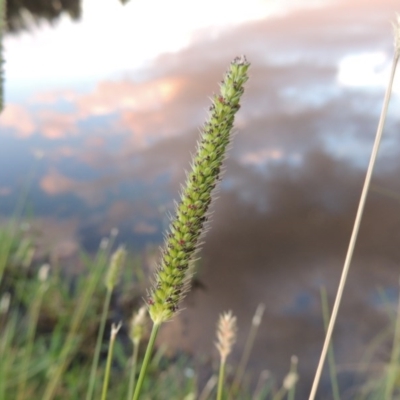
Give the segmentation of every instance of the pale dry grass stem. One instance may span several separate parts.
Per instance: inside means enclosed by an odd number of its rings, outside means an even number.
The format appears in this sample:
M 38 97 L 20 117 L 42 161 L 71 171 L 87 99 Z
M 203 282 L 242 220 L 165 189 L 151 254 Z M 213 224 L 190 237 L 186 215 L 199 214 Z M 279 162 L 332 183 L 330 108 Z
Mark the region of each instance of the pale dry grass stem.
M 327 357 L 328 357 L 329 372 L 332 391 L 333 400 L 340 400 L 340 394 L 339 385 L 337 377 L 337 371 L 334 353 L 333 343 L 331 342 L 329 346 Z M 325 332 L 328 328 L 330 313 L 326 289 L 323 286 L 320 291 L 321 299 L 322 312 L 324 323 Z
M 251 351 L 254 345 L 255 340 L 265 309 L 265 305 L 261 303 L 258 306 L 252 319 L 252 322 L 249 334 L 247 338 L 242 356 L 236 371 L 230 391 L 229 398 L 233 396 L 239 388 L 243 378 L 246 368 L 248 362 L 250 357 Z
M 396 20 L 393 24 L 394 39 L 394 43 L 395 53 L 396 53 L 398 57 L 400 53 L 400 14 L 398 14 L 397 13 Z
M 3 110 L 4 104 L 4 78 L 3 65 L 4 61 L 3 56 L 3 42 L 4 34 L 6 27 L 6 0 L 0 0 L 0 114 Z
M 271 374 L 269 370 L 262 370 L 260 374 L 253 394 L 252 399 L 253 400 L 259 400 L 264 399 L 268 392 L 268 388 L 266 391 L 266 388 L 267 384 L 271 377 Z
M 218 381 L 218 379 L 216 375 L 214 373 L 209 379 L 203 389 L 200 395 L 199 396 L 198 400 L 208 400 L 216 385 Z
M 382 109 L 378 125 L 375 139 L 367 171 L 361 195 L 351 236 L 342 272 L 334 304 L 327 330 L 321 354 L 310 393 L 309 400 L 314 400 L 316 395 L 323 368 L 328 351 L 337 317 L 352 258 L 361 222 L 369 188 L 382 137 L 392 90 L 394 78 L 400 54 L 400 19 L 398 16 L 394 26 L 394 55 L 388 85 L 386 90 Z

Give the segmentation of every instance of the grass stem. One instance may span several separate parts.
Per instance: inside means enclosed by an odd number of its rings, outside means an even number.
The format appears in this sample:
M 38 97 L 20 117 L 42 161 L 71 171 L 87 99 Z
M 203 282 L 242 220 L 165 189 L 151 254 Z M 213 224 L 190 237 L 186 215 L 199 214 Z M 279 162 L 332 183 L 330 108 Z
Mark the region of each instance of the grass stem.
M 127 400 L 131 400 L 133 395 L 133 391 L 135 386 L 135 381 L 137 366 L 139 347 L 140 342 L 138 341 L 134 346 L 133 348 L 132 363 L 130 370 L 129 387 L 128 392 L 128 396 Z
M 137 384 L 135 388 L 134 394 L 132 400 L 138 400 L 142 387 L 147 370 L 147 369 L 150 359 L 154 346 L 155 342 L 160 326 L 160 324 L 154 323 L 152 329 L 149 341 L 147 347 L 144 359 L 142 364 L 140 373 Z
M 118 325 L 116 325 L 112 324 L 110 340 L 109 349 L 107 358 L 106 369 L 103 384 L 101 400 L 106 400 L 109 382 L 110 377 L 111 365 L 112 358 L 113 354 L 114 346 L 117 334 L 122 325 L 120 322 Z
M 99 330 L 96 343 L 95 351 L 92 363 L 89 383 L 87 392 L 86 396 L 86 400 L 91 400 L 93 396 L 95 385 L 97 369 L 98 369 L 99 358 L 102 344 L 107 316 L 110 304 L 112 293 L 113 292 L 107 289 L 106 297 L 104 301 L 103 308 Z
M 230 391 L 229 398 L 235 395 L 239 388 L 243 378 L 247 364 L 249 360 L 252 348 L 253 348 L 255 340 L 262 318 L 265 308 L 264 304 L 260 303 L 257 308 L 252 320 L 250 331 L 246 341 L 243 353 L 237 369 L 235 375 Z
M 217 396 L 217 400 L 222 400 L 223 390 L 224 383 L 225 369 L 225 364 L 227 364 L 223 361 L 221 361 L 220 365 L 218 383 Z
M 392 90 L 394 77 L 400 53 L 398 49 L 396 49 L 393 60 L 392 65 L 389 82 L 386 91 L 382 110 L 371 155 L 364 183 L 353 228 L 346 256 L 336 296 L 332 312 L 316 372 L 310 393 L 309 400 L 314 400 L 316 395 L 322 372 L 338 313 L 352 258 L 361 222 L 371 180 L 378 153 L 383 131 Z
M 395 329 L 390 363 L 388 368 L 385 389 L 385 394 L 384 396 L 385 400 L 389 400 L 393 399 L 393 394 L 397 378 L 398 378 L 400 349 L 400 296 L 399 296 L 397 309 L 397 313 L 395 323 Z
M 78 306 L 72 318 L 69 331 L 62 349 L 58 358 L 58 362 L 55 366 L 42 398 L 42 400 L 52 400 L 55 395 L 57 387 L 64 373 L 77 349 L 81 339 L 81 335 L 79 335 L 79 331 L 82 322 L 90 306 L 92 298 L 104 272 L 108 254 L 107 249 L 100 249 L 98 254 L 94 263 L 95 264 L 89 267 L 92 269 L 86 283 L 86 288 L 81 295 L 77 302 Z
M 330 378 L 332 389 L 333 400 L 340 400 L 340 394 L 338 382 L 337 377 L 336 365 L 335 361 L 333 345 L 334 344 L 330 343 L 328 351 L 328 362 L 329 368 Z M 326 331 L 329 323 L 329 316 L 330 314 L 329 309 L 326 289 L 322 286 L 321 291 L 321 299 L 322 311 L 324 322 L 324 327 Z
M 27 374 L 30 362 L 31 362 L 32 352 L 34 348 L 34 341 L 39 318 L 44 294 L 46 286 L 46 282 L 42 282 L 38 288 L 38 292 L 36 297 L 33 301 L 31 306 L 29 310 L 29 321 L 27 333 L 27 341 L 23 358 L 23 364 L 21 376 L 18 388 L 17 400 L 23 400 L 26 396 L 25 389 L 27 381 Z

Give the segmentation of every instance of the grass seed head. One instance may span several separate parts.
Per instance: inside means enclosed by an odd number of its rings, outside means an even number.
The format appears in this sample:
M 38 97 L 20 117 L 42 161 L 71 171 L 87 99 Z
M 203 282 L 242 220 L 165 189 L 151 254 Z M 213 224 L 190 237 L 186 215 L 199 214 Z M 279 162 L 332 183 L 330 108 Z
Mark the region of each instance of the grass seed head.
M 208 120 L 203 127 L 200 140 L 197 145 L 197 151 L 192 160 L 191 169 L 187 174 L 186 185 L 182 188 L 181 200 L 176 207 L 175 216 L 171 223 L 162 252 L 162 258 L 157 268 L 153 287 L 148 296 L 149 313 L 154 323 L 161 323 L 171 319 L 178 309 L 179 305 L 189 288 L 190 268 L 195 253 L 199 250 L 201 237 L 205 231 L 212 192 L 220 178 L 222 165 L 230 139 L 234 120 L 234 116 L 240 107 L 239 101 L 244 91 L 244 85 L 248 78 L 247 73 L 249 64 L 244 56 L 234 59 L 221 85 L 219 94 L 214 96 Z
M 5 314 L 8 312 L 10 306 L 11 298 L 11 294 L 8 292 L 6 292 L 1 296 L 0 301 L 0 315 Z
M 111 258 L 108 270 L 106 276 L 105 280 L 105 284 L 107 288 L 107 290 L 112 291 L 117 283 L 119 278 L 120 272 L 125 262 L 126 256 L 126 251 L 124 247 L 120 246 L 113 254 Z
M 115 340 L 118 333 L 122 326 L 122 322 L 117 323 L 119 324 L 112 323 L 111 329 L 111 333 L 110 340 L 113 341 Z
M 220 354 L 221 359 L 221 363 L 225 363 L 228 356 L 231 352 L 233 346 L 236 340 L 237 327 L 236 322 L 236 317 L 233 316 L 231 311 L 223 314 L 220 317 L 217 328 L 217 341 L 215 344 Z
M 46 263 L 39 268 L 38 274 L 38 278 L 40 282 L 44 283 L 48 280 L 50 268 L 50 265 Z
M 130 328 L 130 338 L 134 344 L 138 345 L 140 341 L 144 335 L 146 331 L 148 318 L 147 313 L 147 308 L 146 306 L 142 306 L 133 316 L 131 321 Z

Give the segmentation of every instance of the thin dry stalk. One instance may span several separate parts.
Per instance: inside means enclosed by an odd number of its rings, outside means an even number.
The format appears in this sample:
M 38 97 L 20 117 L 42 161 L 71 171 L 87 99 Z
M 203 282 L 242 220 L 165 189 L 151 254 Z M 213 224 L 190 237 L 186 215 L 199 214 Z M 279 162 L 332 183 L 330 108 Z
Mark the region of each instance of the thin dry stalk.
M 253 347 L 258 330 L 261 323 L 263 314 L 265 310 L 265 304 L 260 303 L 257 308 L 252 320 L 252 324 L 239 365 L 236 372 L 230 392 L 229 398 L 231 398 L 239 388 L 243 378 L 245 371 L 246 367 L 248 363 L 251 351 Z
M 400 18 L 398 17 L 397 22 L 394 27 L 395 29 L 395 49 L 390 76 L 389 83 L 386 90 L 383 106 L 370 159 L 361 195 L 350 241 L 340 280 L 334 305 L 325 338 L 323 347 L 311 390 L 309 400 L 314 400 L 322 373 L 322 371 L 329 347 L 338 313 L 352 258 L 361 222 L 372 175 L 377 157 L 387 113 L 389 103 L 391 95 L 394 78 L 397 65 L 400 54 Z
M 0 0 L 0 114 L 3 109 L 4 105 L 3 102 L 4 102 L 3 98 L 4 94 L 3 95 L 4 90 L 3 65 L 4 62 L 3 57 L 3 39 L 6 26 L 6 0 Z
M 207 382 L 200 395 L 199 396 L 198 400 L 208 400 L 213 390 L 217 383 L 218 379 L 216 375 L 212 375 L 208 381 Z
M 253 395 L 252 400 L 260 400 L 264 390 L 267 384 L 271 377 L 269 370 L 263 370 L 261 372 Z

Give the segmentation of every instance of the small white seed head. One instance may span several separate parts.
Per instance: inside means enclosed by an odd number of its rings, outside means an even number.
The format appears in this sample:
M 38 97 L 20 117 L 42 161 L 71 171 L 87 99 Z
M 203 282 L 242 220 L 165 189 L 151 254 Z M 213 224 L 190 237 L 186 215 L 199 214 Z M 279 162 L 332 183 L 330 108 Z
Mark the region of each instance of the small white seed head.
M 116 337 L 119 331 L 122 326 L 122 322 L 119 322 L 117 325 L 113 323 L 111 329 L 111 340 L 115 340 Z
M 131 321 L 130 332 L 130 337 L 133 343 L 137 345 L 143 337 L 144 334 L 146 330 L 148 319 L 148 313 L 147 306 L 144 305 L 134 314 Z
M 112 255 L 105 279 L 105 284 L 108 290 L 111 291 L 113 290 L 119 279 L 121 271 L 125 263 L 127 253 L 124 247 L 120 246 Z
M 5 292 L 2 296 L 0 300 L 0 316 L 1 314 L 5 314 L 8 312 L 10 305 L 11 298 L 11 294 L 9 292 Z
M 99 248 L 102 250 L 106 250 L 108 246 L 109 242 L 109 239 L 107 238 L 102 238 L 101 242 L 100 243 Z
M 117 228 L 112 228 L 110 232 L 110 236 L 114 238 L 118 235 L 119 231 Z
M 49 264 L 43 264 L 39 269 L 38 273 L 38 277 L 39 281 L 43 283 L 47 281 L 48 279 L 49 274 L 50 266 Z
M 220 317 L 217 328 L 217 338 L 218 340 L 215 344 L 220 354 L 221 359 L 221 363 L 225 363 L 228 356 L 231 352 L 233 346 L 236 340 L 237 326 L 236 321 L 236 317 L 232 315 L 231 311 L 223 314 Z
M 283 381 L 283 385 L 284 389 L 288 391 L 292 388 L 294 387 L 298 380 L 298 374 L 295 372 L 289 372 L 291 373 L 287 374 Z

